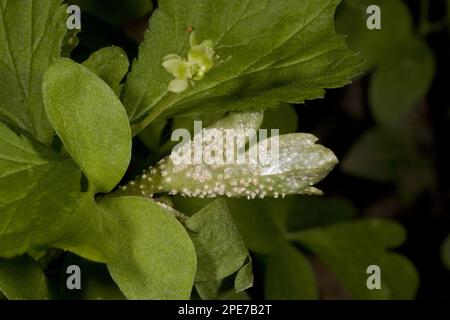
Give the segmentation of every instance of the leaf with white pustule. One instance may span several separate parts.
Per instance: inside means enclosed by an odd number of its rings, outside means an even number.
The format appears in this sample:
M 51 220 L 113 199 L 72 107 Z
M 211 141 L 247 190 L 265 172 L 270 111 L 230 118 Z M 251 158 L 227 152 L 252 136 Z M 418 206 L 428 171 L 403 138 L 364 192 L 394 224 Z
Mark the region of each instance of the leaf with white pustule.
M 154 167 L 150 167 L 142 176 L 121 189 L 120 193 L 127 194 L 136 194 L 150 197 L 154 194 L 166 192 L 191 197 L 215 197 L 219 196 L 257 198 L 276 197 L 292 194 L 321 194 L 321 191 L 313 187 L 331 171 L 338 161 L 332 151 L 320 145 L 316 144 L 317 138 L 310 134 L 298 133 L 271 137 L 249 147 L 244 154 L 243 163 L 222 163 L 231 147 L 239 152 L 241 148 L 234 145 L 229 145 L 223 141 L 224 127 L 244 128 L 246 123 L 238 121 L 239 117 L 233 114 L 234 120 L 229 116 L 203 131 L 202 145 L 204 149 L 216 143 L 223 147 L 221 157 L 214 158 L 222 161 L 209 163 L 205 162 L 186 164 L 179 161 L 183 155 L 193 156 L 194 152 L 194 144 L 197 136 L 189 143 L 184 144 L 181 148 L 174 150 L 170 156 L 165 158 Z M 204 139 L 213 132 L 217 139 Z M 260 121 L 255 121 L 253 125 L 260 125 Z M 243 117 L 251 117 L 248 113 Z

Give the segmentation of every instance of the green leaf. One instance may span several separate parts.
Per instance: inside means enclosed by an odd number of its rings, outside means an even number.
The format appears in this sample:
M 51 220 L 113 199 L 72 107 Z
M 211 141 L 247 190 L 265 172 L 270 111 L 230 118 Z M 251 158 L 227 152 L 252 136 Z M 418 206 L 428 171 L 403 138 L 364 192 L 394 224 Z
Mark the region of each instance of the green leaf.
M 251 200 L 241 199 L 227 199 L 227 203 L 234 220 L 248 249 L 261 254 L 268 255 L 278 250 L 279 246 L 285 244 L 286 220 L 289 214 L 297 213 L 295 205 L 296 201 L 296 197 L 288 197 L 284 199 L 255 199 Z M 212 199 L 186 198 L 175 196 L 174 200 L 177 209 L 188 214 L 193 214 L 208 204 L 212 202 Z
M 61 46 L 66 30 L 66 17 L 65 6 L 61 6 L 61 0 L 36 1 L 24 0 L 16 0 L 12 1 L 0 0 L 0 88 L 0 113 L 5 117 L 22 129 L 27 131 L 39 141 L 48 144 L 52 141 L 54 131 L 44 111 L 42 92 L 42 81 L 45 71 L 54 58 L 60 57 Z
M 239 270 L 243 265 L 248 255 L 247 249 L 233 221 L 226 203 L 222 198 L 213 202 L 186 220 L 185 225 L 188 230 L 195 247 L 198 261 L 197 266 L 196 281 L 207 281 L 223 279 Z
M 108 262 L 108 257 L 115 253 L 113 236 L 109 228 L 105 223 L 102 212 L 91 193 L 81 193 L 77 206 L 74 210 L 74 214 L 77 218 L 76 225 L 79 227 L 73 231 L 75 232 L 67 233 L 64 238 L 53 244 L 54 247 L 75 253 L 79 256 L 94 262 L 103 263 Z
M 264 291 L 265 299 L 274 300 L 309 300 L 318 298 L 317 286 L 314 273 L 307 259 L 297 250 L 288 244 L 284 244 L 278 248 L 277 252 L 270 256 L 268 260 L 265 274 Z
M 51 66 L 46 73 L 43 86 L 45 106 L 50 119 L 56 131 L 62 140 L 68 152 L 86 175 L 97 192 L 108 192 L 112 190 L 123 176 L 128 166 L 131 155 L 131 135 L 127 115 L 121 103 L 110 87 L 93 73 L 86 68 L 68 59 L 60 59 Z
M 99 205 L 106 223 L 111 230 L 112 240 L 116 242 L 116 252 L 108 258 L 108 268 L 113 278 L 121 290 L 128 299 L 189 299 L 194 280 L 196 268 L 196 256 L 194 247 L 187 233 L 179 222 L 164 209 L 157 204 L 147 199 L 134 197 L 104 199 Z
M 412 37 L 402 43 L 402 46 L 383 60 L 382 65 L 376 70 L 370 84 L 369 99 L 372 112 L 378 123 L 383 124 L 389 124 L 399 122 L 427 93 L 432 83 L 435 71 L 435 63 L 433 54 L 431 50 L 423 40 Z
M 10 257 L 24 253 L 28 251 L 36 254 L 51 243 L 63 237 L 67 231 L 73 228 L 73 210 L 78 200 L 80 187 L 80 171 L 70 159 L 65 159 L 42 146 L 38 146 L 24 136 L 20 136 L 13 132 L 5 124 L 0 123 L 0 191 L 0 250 L 0 257 Z
M 195 133 L 194 137 L 183 137 L 183 141 L 173 150 L 171 154 L 143 172 L 136 180 L 121 188 L 120 194 L 124 195 L 151 196 L 156 193 L 168 192 L 172 195 L 179 193 L 188 197 L 215 197 L 225 195 L 229 197 L 245 197 L 249 199 L 269 197 L 282 197 L 292 194 L 321 194 L 321 191 L 313 186 L 327 175 L 338 161 L 332 151 L 316 143 L 318 139 L 311 134 L 294 133 L 285 135 L 260 138 L 259 143 L 248 144 L 251 134 L 246 133 L 252 129 L 255 134 L 263 120 L 263 111 L 258 112 L 233 112 L 206 128 Z M 200 147 L 200 157 L 195 155 Z M 249 145 L 247 152 L 244 146 Z M 230 139 L 229 132 L 234 135 Z
M 315 253 L 329 267 L 339 280 L 351 293 L 354 299 L 410 299 L 414 298 L 418 285 L 418 274 L 411 262 L 405 258 L 386 250 L 397 247 L 403 243 L 406 237 L 404 229 L 398 223 L 382 220 L 363 220 L 355 222 L 344 223 L 318 229 L 313 229 L 291 234 L 290 239 L 299 243 Z M 365 272 L 370 265 L 378 265 L 381 270 L 381 280 L 382 284 L 380 290 L 369 290 L 365 284 L 369 275 Z
M 234 292 L 233 288 L 228 278 L 223 280 L 217 280 L 202 282 L 196 282 L 195 285 L 196 292 L 202 300 L 218 300 L 223 298 Z
M 296 211 L 296 202 L 297 196 L 289 196 L 283 199 L 260 199 L 250 202 L 256 212 L 266 212 L 267 216 L 271 218 L 280 231 L 284 233 L 287 231 L 287 222 L 290 214 L 294 211 Z
M 174 0 L 162 0 L 150 21 L 151 28 L 146 35 L 123 92 L 123 100 L 134 127 L 133 132 L 137 133 L 159 116 L 173 116 L 188 112 L 209 111 L 242 110 L 258 107 L 263 108 L 279 106 L 281 101 L 297 103 L 324 96 L 324 88 L 334 88 L 347 84 L 358 72 L 359 58 L 346 48 L 343 37 L 334 33 L 334 11 L 340 0 L 306 0 L 300 2 L 296 0 L 257 0 L 235 1 L 219 0 L 215 1 L 199 0 L 186 1 Z M 197 41 L 211 40 L 219 57 L 212 69 L 200 80 L 181 94 L 169 93 L 169 84 L 173 77 L 162 65 L 163 58 L 172 53 L 184 57 L 189 49 L 190 28 L 195 29 Z
M 403 145 L 396 134 L 392 131 L 378 128 L 374 128 L 363 134 L 352 147 L 342 162 L 342 169 L 346 172 L 356 176 L 363 177 L 374 181 L 385 182 L 394 181 L 397 175 L 398 169 L 401 168 L 401 158 L 404 153 L 399 148 Z
M 242 223 L 247 221 L 252 224 L 250 221 L 252 216 L 259 220 L 266 220 L 276 228 L 276 233 L 268 233 L 274 235 L 277 233 L 285 233 L 287 231 L 286 226 L 287 220 L 289 216 L 293 211 L 297 212 L 295 205 L 297 197 L 291 196 L 282 199 L 273 199 L 269 198 L 265 199 L 255 199 L 251 201 L 247 201 L 238 199 L 229 199 L 228 202 L 233 211 L 231 212 L 236 212 L 236 216 L 242 212 L 246 212 L 249 220 L 243 216 Z M 255 235 L 260 234 L 255 229 Z M 241 217 L 237 217 L 238 220 L 241 221 Z M 264 228 L 262 230 L 268 231 L 268 229 Z M 256 216 L 260 216 L 262 218 L 256 218 Z
M 401 0 L 346 0 L 340 9 L 337 21 L 338 30 L 349 35 L 350 46 L 359 51 L 366 60 L 366 68 L 375 67 L 375 73 L 370 85 L 370 105 L 375 119 L 381 124 L 387 124 L 399 122 L 427 92 L 433 79 L 435 68 L 435 63 L 432 51 L 423 40 L 414 35 L 412 25 L 412 20 L 407 6 Z M 381 12 L 381 30 L 371 30 L 367 28 L 366 21 L 369 17 L 366 11 L 369 5 L 379 5 Z
M 316 143 L 318 139 L 311 134 L 296 133 L 260 138 L 259 143 L 253 143 L 245 150 L 251 135 L 247 131 L 258 129 L 262 122 L 262 112 L 236 112 L 228 115 L 210 126 L 195 134 L 193 138 L 183 136 L 183 140 L 171 154 L 146 170 L 137 178 L 121 188 L 120 195 L 152 196 L 156 193 L 166 192 L 172 195 L 181 194 L 188 197 L 214 197 L 226 195 L 228 197 L 246 197 L 250 199 L 269 197 L 278 198 L 293 194 L 321 194 L 321 191 L 313 186 L 325 177 L 334 167 L 338 161 L 332 151 Z M 196 156 L 199 147 L 201 151 L 200 157 Z M 235 136 L 230 138 L 230 131 Z
M 450 234 L 445 240 L 442 245 L 441 250 L 441 258 L 443 263 L 446 268 L 450 270 Z
M 287 219 L 286 225 L 288 230 L 295 231 L 307 229 L 329 225 L 344 221 L 354 217 L 357 215 L 357 210 L 351 203 L 345 200 L 338 198 L 310 197 L 311 196 L 299 196 L 295 198 L 294 210 L 291 210 Z
M 29 258 L 23 257 L 10 260 L 0 259 L 0 292 L 4 294 L 9 300 L 45 300 L 49 299 L 49 290 L 47 280 L 43 272 L 37 264 Z
M 413 136 L 415 128 L 411 127 L 407 124 L 406 126 L 396 127 L 380 127 L 372 129 L 368 131 L 360 137 L 347 154 L 342 162 L 342 168 L 344 172 L 360 177 L 379 182 L 395 182 L 399 189 L 400 194 L 405 201 L 409 201 L 422 191 L 430 188 L 433 184 L 433 180 L 430 161 L 419 152 L 414 144 L 414 138 Z
M 230 300 L 249 300 L 249 296 L 245 294 L 245 290 L 249 288 L 253 285 L 253 277 L 251 257 L 249 255 L 246 264 L 238 271 L 224 279 L 209 281 L 196 281 L 195 286 L 196 291 L 202 300 L 219 300 L 223 299 Z
M 413 264 L 405 256 L 395 253 L 388 253 L 380 266 L 382 271 L 382 286 L 386 283 L 388 287 L 385 291 L 390 291 L 389 297 L 392 299 L 404 300 L 409 299 L 414 299 L 419 286 L 419 275 Z
M 97 202 L 93 201 L 92 195 L 86 194 L 84 204 L 80 207 L 78 214 L 84 222 L 84 227 L 79 233 L 54 246 L 73 252 L 87 259 L 107 264 L 110 274 L 124 295 L 129 299 L 188 299 L 193 286 L 196 269 L 196 255 L 194 246 L 185 229 L 172 214 L 155 202 L 149 199 L 134 197 L 106 197 Z
M 87 67 L 110 86 L 119 97 L 121 88 L 121 82 L 128 71 L 129 63 L 127 56 L 124 50 L 118 47 L 113 46 L 104 48 L 103 48 L 91 54 L 87 60 L 83 62 L 83 66 Z
M 365 60 L 365 68 L 371 68 L 390 56 L 392 52 L 393 48 L 397 48 L 399 42 L 404 43 L 404 39 L 409 38 L 413 29 L 413 23 L 407 6 L 400 0 L 344 0 L 339 8 L 336 23 L 336 27 L 338 31 L 349 36 L 348 40 L 349 46 L 355 50 L 360 51 L 362 56 Z M 381 21 L 382 25 L 381 30 L 371 30 L 367 28 L 367 20 L 369 16 L 366 12 L 369 5 L 378 5 L 381 10 Z
M 234 283 L 234 288 L 236 293 L 242 292 L 252 287 L 253 285 L 254 278 L 253 271 L 253 265 L 250 254 L 248 256 L 247 261 L 241 269 L 237 272 L 236 277 Z
M 264 254 L 269 254 L 277 250 L 280 244 L 284 241 L 283 232 L 276 220 L 275 214 L 283 215 L 285 200 L 278 199 L 278 200 L 267 199 L 261 200 L 227 199 L 230 210 L 246 245 L 252 251 Z M 286 211 L 286 216 L 289 211 Z
M 167 192 L 173 195 L 179 193 L 188 197 L 214 197 L 226 195 L 228 197 L 246 197 L 250 199 L 269 197 L 276 198 L 294 194 L 322 194 L 320 190 L 312 186 L 327 176 L 334 167 L 338 161 L 333 152 L 329 149 L 316 143 L 317 138 L 309 134 L 296 133 L 272 137 L 251 146 L 246 152 L 242 152 L 244 162 L 236 166 L 237 156 L 232 159 L 233 164 L 227 162 L 228 139 L 223 139 L 226 135 L 226 130 L 221 130 L 214 128 L 209 128 L 203 131 L 203 137 L 214 137 L 211 139 L 203 138 L 202 147 L 204 155 L 200 164 L 194 161 L 197 140 L 196 135 L 192 140 L 173 151 L 170 155 L 151 167 L 135 180 L 122 188 L 121 194 L 128 195 L 139 195 L 151 196 L 156 193 Z M 265 148 L 269 150 L 269 146 L 278 146 L 278 152 L 267 152 L 262 157 L 260 151 Z M 211 156 L 211 150 L 220 150 L 215 152 L 215 156 Z M 253 155 L 258 155 L 258 159 L 251 160 Z M 236 148 L 233 143 L 229 148 Z M 209 163 L 205 161 L 209 155 Z

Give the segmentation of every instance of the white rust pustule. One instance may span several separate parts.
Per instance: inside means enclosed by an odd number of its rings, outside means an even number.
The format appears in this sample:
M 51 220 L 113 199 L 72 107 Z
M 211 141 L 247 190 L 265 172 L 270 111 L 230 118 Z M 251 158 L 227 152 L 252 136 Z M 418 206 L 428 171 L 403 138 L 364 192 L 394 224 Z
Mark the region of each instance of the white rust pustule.
M 147 170 L 133 182 L 121 189 L 121 193 L 147 196 L 151 197 L 156 193 L 180 194 L 187 197 L 216 197 L 220 196 L 235 197 L 245 197 L 249 199 L 269 197 L 282 197 L 293 194 L 321 194 L 321 191 L 313 186 L 330 172 L 338 162 L 332 151 L 316 143 L 318 139 L 311 134 L 299 133 L 278 136 L 279 149 L 278 162 L 272 162 L 268 159 L 264 159 L 264 163 L 276 163 L 276 165 L 264 165 L 260 163 L 230 164 L 187 164 L 175 165 L 170 156 L 165 158 L 155 165 Z M 239 128 L 238 122 L 239 114 L 232 114 L 205 130 L 220 130 L 234 126 Z M 251 153 L 253 148 L 260 148 L 262 143 L 270 142 L 273 137 L 252 146 L 245 153 Z M 253 121 L 254 126 L 259 127 L 262 121 Z M 269 152 L 265 154 L 269 159 L 273 154 Z

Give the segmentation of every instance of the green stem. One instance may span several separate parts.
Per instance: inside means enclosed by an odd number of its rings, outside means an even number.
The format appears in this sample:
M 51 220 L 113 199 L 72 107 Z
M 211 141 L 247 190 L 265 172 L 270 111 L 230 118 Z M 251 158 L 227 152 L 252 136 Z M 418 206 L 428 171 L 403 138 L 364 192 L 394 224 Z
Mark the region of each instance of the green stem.
M 174 94 L 171 94 L 170 96 L 163 100 L 150 110 L 149 114 L 140 122 L 138 124 L 134 125 L 131 126 L 133 137 L 137 135 L 138 134 L 150 124 L 163 112 L 167 109 L 171 107 L 178 99 L 178 95 Z

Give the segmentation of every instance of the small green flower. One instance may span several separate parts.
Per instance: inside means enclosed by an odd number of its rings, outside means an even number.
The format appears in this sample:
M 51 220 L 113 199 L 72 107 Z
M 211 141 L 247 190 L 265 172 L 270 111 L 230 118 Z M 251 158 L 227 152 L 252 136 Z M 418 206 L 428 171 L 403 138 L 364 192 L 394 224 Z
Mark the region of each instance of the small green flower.
M 214 54 L 215 54 L 213 41 L 209 40 L 205 40 L 199 45 L 196 44 L 195 35 L 196 34 L 192 33 L 190 38 L 190 42 L 191 48 L 188 53 L 188 62 L 191 66 L 194 80 L 201 80 L 207 72 L 213 68 L 214 64 Z
M 188 89 L 190 82 L 193 86 L 193 81 L 200 81 L 205 75 L 205 74 L 213 68 L 215 64 L 215 54 L 213 40 L 206 40 L 199 44 L 198 45 L 193 31 L 190 37 L 190 50 L 188 51 L 187 60 L 175 54 L 170 54 L 164 57 L 162 65 L 167 71 L 173 75 L 175 79 L 170 82 L 168 88 L 170 92 L 180 93 Z
M 169 87 L 169 91 L 176 93 L 184 92 L 188 87 L 189 83 L 188 82 L 191 77 L 190 73 L 190 69 L 188 63 L 179 56 L 177 55 L 171 54 L 163 58 L 163 67 L 176 78 L 170 82 Z
M 188 88 L 189 84 L 188 80 L 174 79 L 176 80 L 172 80 L 169 84 L 169 91 L 176 93 L 180 93 L 184 91 Z
M 182 60 L 182 58 L 176 55 L 169 55 L 164 58 L 163 65 L 166 70 L 170 73 L 177 79 L 187 79 L 190 77 L 189 72 L 189 67 L 188 63 Z

